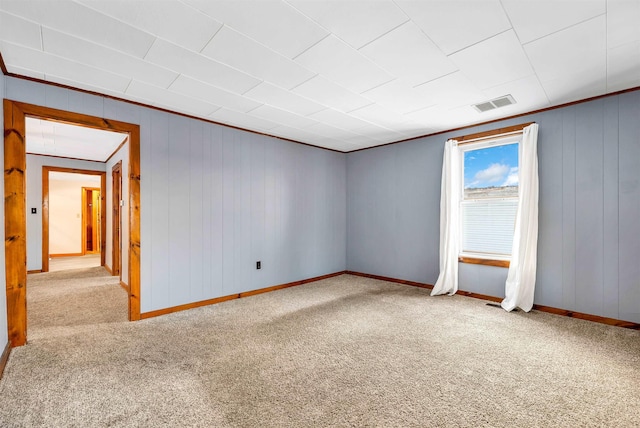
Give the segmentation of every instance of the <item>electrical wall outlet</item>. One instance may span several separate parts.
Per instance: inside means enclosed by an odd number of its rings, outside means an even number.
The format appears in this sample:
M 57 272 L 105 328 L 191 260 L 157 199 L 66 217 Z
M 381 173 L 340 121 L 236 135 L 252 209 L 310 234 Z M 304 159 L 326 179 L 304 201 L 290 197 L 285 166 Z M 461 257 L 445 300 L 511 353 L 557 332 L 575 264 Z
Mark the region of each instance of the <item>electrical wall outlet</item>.
M 259 269 L 257 270 L 261 269 L 261 261 L 257 261 L 256 264 L 256 269 Z

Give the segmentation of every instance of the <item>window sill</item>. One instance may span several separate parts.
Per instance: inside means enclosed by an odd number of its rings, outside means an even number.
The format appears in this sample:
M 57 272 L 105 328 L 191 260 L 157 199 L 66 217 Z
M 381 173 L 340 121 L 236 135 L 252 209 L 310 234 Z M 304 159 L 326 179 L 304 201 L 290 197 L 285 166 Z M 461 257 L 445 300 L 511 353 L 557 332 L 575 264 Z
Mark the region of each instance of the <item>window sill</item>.
M 487 259 L 467 257 L 459 257 L 458 261 L 462 263 L 476 264 L 483 265 L 498 267 L 508 268 L 510 265 L 510 261 L 506 260 L 501 260 Z

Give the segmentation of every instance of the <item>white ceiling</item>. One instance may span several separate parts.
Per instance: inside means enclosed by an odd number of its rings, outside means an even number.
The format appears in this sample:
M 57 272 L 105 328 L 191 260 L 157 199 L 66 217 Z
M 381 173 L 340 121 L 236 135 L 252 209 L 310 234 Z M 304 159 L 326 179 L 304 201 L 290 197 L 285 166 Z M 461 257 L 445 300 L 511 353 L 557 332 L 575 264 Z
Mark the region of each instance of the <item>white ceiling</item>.
M 128 135 L 125 134 L 89 128 L 57 122 L 26 117 L 26 152 L 30 154 L 37 154 L 105 162 L 115 151 Z
M 350 151 L 522 113 L 585 98 L 640 86 L 640 0 L 253 0 L 169 0 L 147 1 L 117 0 L 0 0 L 0 51 L 9 72 L 94 91 L 272 135 L 342 151 Z M 480 114 L 470 105 L 510 94 L 517 104 Z

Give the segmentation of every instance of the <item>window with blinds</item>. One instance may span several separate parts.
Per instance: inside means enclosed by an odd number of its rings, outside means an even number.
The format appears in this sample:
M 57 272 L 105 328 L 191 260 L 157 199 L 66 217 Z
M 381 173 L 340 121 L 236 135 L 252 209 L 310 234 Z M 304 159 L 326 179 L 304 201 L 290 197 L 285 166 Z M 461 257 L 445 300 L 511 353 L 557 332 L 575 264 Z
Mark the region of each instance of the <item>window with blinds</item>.
M 507 137 L 460 145 L 463 177 L 463 196 L 460 202 L 461 242 L 461 256 L 468 257 L 504 260 L 508 260 L 511 254 L 518 199 L 518 147 L 521 133 Z

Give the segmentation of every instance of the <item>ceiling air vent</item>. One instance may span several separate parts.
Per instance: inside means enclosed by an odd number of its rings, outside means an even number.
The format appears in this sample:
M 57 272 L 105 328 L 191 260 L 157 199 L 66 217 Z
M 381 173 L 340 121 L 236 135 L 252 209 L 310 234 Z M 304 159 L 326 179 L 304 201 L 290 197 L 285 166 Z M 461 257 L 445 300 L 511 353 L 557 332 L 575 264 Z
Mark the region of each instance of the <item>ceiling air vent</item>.
M 493 100 L 473 105 L 475 109 L 482 113 L 488 111 L 498 108 L 507 106 L 516 103 L 514 99 L 511 95 L 505 95 L 507 96 L 500 97 Z

